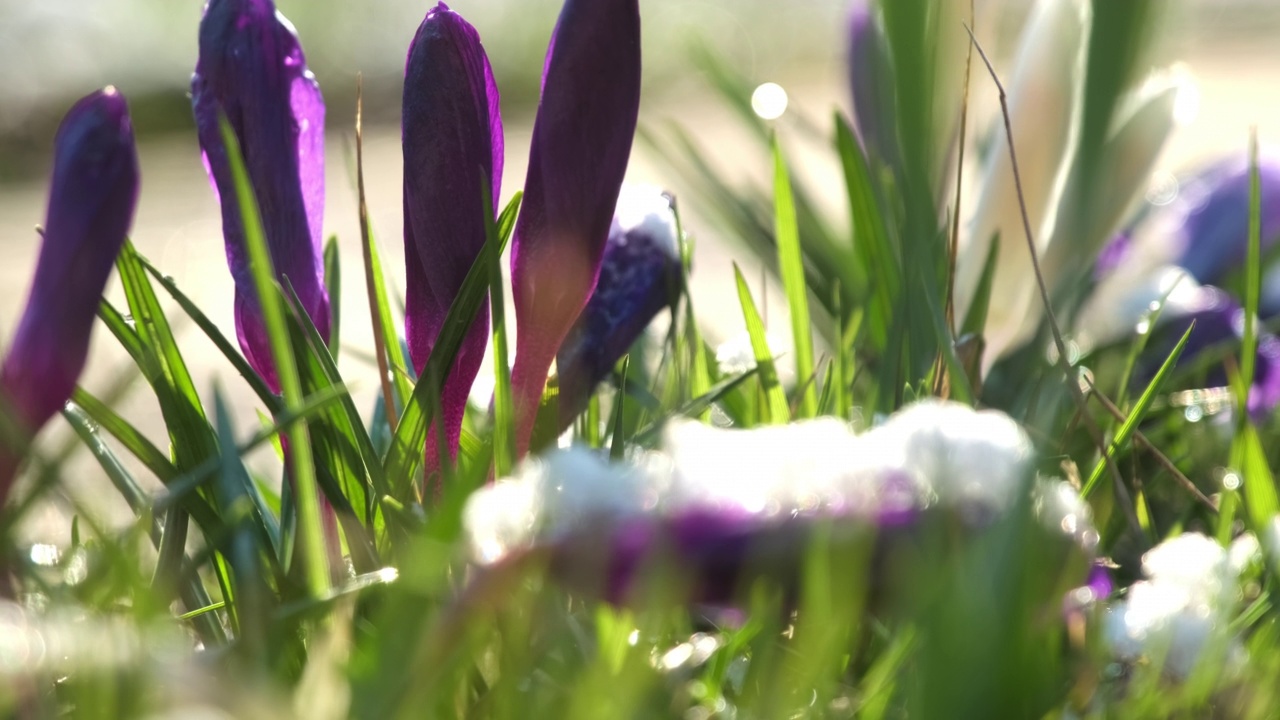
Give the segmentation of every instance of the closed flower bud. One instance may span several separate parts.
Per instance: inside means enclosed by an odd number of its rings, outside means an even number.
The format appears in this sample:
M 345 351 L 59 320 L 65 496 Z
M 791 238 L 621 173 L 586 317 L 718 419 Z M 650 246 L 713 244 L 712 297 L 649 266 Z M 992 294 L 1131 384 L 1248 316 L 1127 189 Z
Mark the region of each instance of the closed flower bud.
M 513 294 L 518 330 L 512 385 L 517 421 L 517 450 L 520 455 L 528 449 L 538 405 L 552 361 L 595 287 L 612 217 L 629 158 L 639 109 L 641 72 L 640 19 L 637 0 L 566 0 L 553 36 L 545 66 L 542 95 L 534 126 L 523 205 L 515 230 L 511 258 Z
M 410 47 L 406 67 L 402 120 L 406 275 L 406 332 L 411 360 L 419 373 L 423 370 L 452 303 L 486 242 L 485 216 L 482 189 L 486 182 L 494 198 L 499 194 L 503 163 L 503 135 L 497 86 L 476 30 L 442 3 L 427 13 Z M 488 308 L 483 306 L 472 325 L 444 386 L 442 406 L 449 453 L 456 456 L 461 426 L 469 391 L 483 360 L 488 330 Z M 428 474 L 438 467 L 438 443 L 434 433 L 427 440 Z
M 83 98 L 68 112 L 56 134 L 54 164 L 44 237 L 26 307 L 0 371 L 0 383 L 18 432 L 26 437 L 11 438 L 20 441 L 29 439 L 65 404 L 75 387 L 87 358 L 91 329 L 107 279 L 132 223 L 139 189 L 139 168 L 132 126 L 125 100 L 114 88 L 108 88 Z M 0 449 L 0 499 L 5 496 L 20 458 L 16 447 Z
M 239 206 L 218 119 L 224 114 L 236 135 L 261 215 L 273 266 L 279 278 L 287 278 L 322 337 L 329 339 L 329 301 L 323 280 L 322 231 L 324 192 L 324 102 L 318 85 L 308 69 L 295 31 L 270 0 L 210 0 L 199 30 L 199 57 L 192 83 L 192 100 L 199 141 L 214 188 L 220 199 L 228 264 L 235 283 L 235 315 L 238 339 L 248 361 L 273 390 L 280 391 L 262 316 L 255 292 Z

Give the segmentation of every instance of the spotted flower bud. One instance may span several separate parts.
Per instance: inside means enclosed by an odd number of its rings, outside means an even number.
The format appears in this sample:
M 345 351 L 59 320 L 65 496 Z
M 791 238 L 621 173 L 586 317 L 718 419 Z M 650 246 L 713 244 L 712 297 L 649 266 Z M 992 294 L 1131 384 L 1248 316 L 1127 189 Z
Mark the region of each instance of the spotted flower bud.
M 681 280 L 681 261 L 675 218 L 670 197 L 654 188 L 638 187 L 623 190 L 608 238 L 596 289 L 562 346 L 557 357 L 560 423 L 565 428 L 583 410 L 594 388 L 610 371 L 662 309 L 669 306 L 679 291 Z

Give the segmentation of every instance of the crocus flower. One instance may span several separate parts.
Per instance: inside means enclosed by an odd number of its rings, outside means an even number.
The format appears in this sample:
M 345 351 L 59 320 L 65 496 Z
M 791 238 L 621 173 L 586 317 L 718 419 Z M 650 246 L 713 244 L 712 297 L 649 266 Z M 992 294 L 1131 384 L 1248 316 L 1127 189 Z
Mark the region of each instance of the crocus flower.
M 637 0 L 565 0 L 546 59 L 541 99 L 534 126 L 523 204 L 515 229 L 511 257 L 513 295 L 518 329 L 512 385 L 517 422 L 516 437 L 519 456 L 528 450 L 539 402 L 552 360 L 595 288 L 617 198 L 627 166 L 638 116 L 641 77 L 640 18 Z
M 269 0 L 210 0 L 200 25 L 198 62 L 192 81 L 192 102 L 200 144 L 215 192 L 220 196 L 227 258 L 235 284 L 235 316 L 238 339 L 248 361 L 274 391 L 280 390 L 259 305 L 256 297 L 235 189 L 218 117 L 224 115 L 235 132 L 260 211 L 273 266 L 279 278 L 287 278 L 323 339 L 329 339 L 329 302 L 324 283 L 321 239 L 324 193 L 324 104 L 319 87 L 308 68 L 294 29 Z
M 139 185 L 139 168 L 132 126 L 125 99 L 110 86 L 78 101 L 63 119 L 55 138 L 55 157 L 43 240 L 27 304 L 0 373 L 0 383 L 18 432 L 26 437 L 10 438 L 20 442 L 28 440 L 67 402 L 87 359 L 91 329 L 105 284 L 134 217 Z M 19 448 L 5 447 L 0 450 L 0 500 L 6 495 L 20 459 Z
M 1164 341 L 1155 343 L 1148 354 L 1151 373 L 1194 319 L 1196 324 L 1183 355 L 1187 358 L 1206 348 L 1239 341 L 1243 334 L 1244 313 L 1237 299 L 1208 284 L 1223 282 L 1242 267 L 1247 247 L 1250 183 L 1248 163 L 1239 157 L 1217 161 L 1182 182 L 1175 200 L 1152 211 L 1143 223 L 1116 238 L 1103 252 L 1097 285 L 1081 310 L 1077 325 L 1086 344 L 1105 343 L 1124 338 L 1138 325 L 1154 303 L 1165 302 L 1159 318 Z M 1280 402 L 1280 339 L 1262 330 L 1259 336 L 1254 382 L 1250 392 L 1248 410 L 1256 419 L 1264 416 Z M 1260 163 L 1263 249 L 1280 237 L 1280 162 L 1266 158 Z M 1259 311 L 1265 319 L 1280 311 L 1280 268 L 1266 271 Z M 1217 369 L 1210 380 L 1225 386 L 1225 374 Z
M 503 163 L 503 135 L 497 86 L 476 30 L 442 3 L 427 13 L 410 47 L 406 67 L 402 117 L 406 277 L 406 335 L 411 359 L 419 373 L 424 368 L 452 303 L 486 242 L 483 184 L 487 183 L 494 198 L 499 194 Z M 442 408 L 448 452 L 455 458 L 469 391 L 483 360 L 488 330 L 488 309 L 484 306 L 474 321 L 444 385 Z M 440 466 L 434 426 L 427 440 L 428 475 Z
M 677 296 L 681 283 L 681 259 L 674 213 L 670 197 L 653 187 L 623 188 L 604 253 L 597 287 L 560 349 L 557 359 L 561 427 L 566 427 L 584 408 L 593 390 L 663 308 L 669 307 Z
M 668 426 L 660 450 L 617 465 L 581 447 L 558 451 L 525 462 L 515 475 L 473 494 L 463 515 L 475 562 L 494 569 L 532 555 L 546 557 L 553 575 L 575 591 L 619 604 L 646 599 L 652 569 L 672 570 L 686 584 L 686 601 L 727 605 L 754 577 L 770 577 L 792 588 L 816 527 L 826 527 L 837 545 L 880 535 L 877 551 L 888 552 L 896 538 L 907 537 L 930 518 L 950 517 L 963 527 L 981 530 L 1019 503 L 1019 495 L 1029 491 L 1048 499 L 1031 503 L 1058 537 L 1067 530 L 1067 545 L 1085 544 L 1073 566 L 1083 580 L 1097 538 L 1083 503 L 1058 503 L 1053 485 L 1030 486 L 1032 451 L 1024 432 L 1006 415 L 928 400 L 899 412 L 882 426 L 857 436 L 838 420 L 825 419 L 747 430 L 723 430 L 685 421 Z M 1069 515 L 1047 517 L 1067 506 Z
M 891 167 L 896 167 L 899 161 L 897 147 L 897 133 L 895 124 L 892 68 L 885 39 L 877 23 L 873 4 L 868 0 L 859 0 L 853 4 L 849 18 L 848 66 L 853 108 L 854 127 L 865 151 Z

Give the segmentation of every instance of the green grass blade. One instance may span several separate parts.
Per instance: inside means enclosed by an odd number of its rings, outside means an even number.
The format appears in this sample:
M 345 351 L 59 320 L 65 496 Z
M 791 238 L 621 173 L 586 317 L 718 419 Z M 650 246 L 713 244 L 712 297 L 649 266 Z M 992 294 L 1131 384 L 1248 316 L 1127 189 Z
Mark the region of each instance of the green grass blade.
M 1239 375 L 1236 383 L 1238 415 L 1241 424 L 1247 420 L 1248 393 L 1254 379 L 1258 344 L 1258 325 L 1257 314 L 1260 301 L 1262 272 L 1261 253 L 1261 202 L 1257 136 L 1255 131 L 1251 138 L 1249 151 L 1250 163 L 1250 196 L 1246 261 L 1246 273 L 1243 326 Z
M 982 335 L 985 329 L 994 277 L 1001 239 L 997 233 L 990 244 L 978 285 L 972 302 L 960 326 L 960 336 L 971 334 Z
M 336 354 L 340 345 L 341 313 L 341 265 L 338 245 L 336 236 L 331 236 L 325 244 L 324 253 L 325 284 L 329 299 L 330 313 L 330 329 L 329 346 L 332 353 Z
M 816 372 L 813 355 L 812 331 L 800 238 L 791 184 L 780 144 L 775 135 L 772 142 L 774 173 L 774 195 L 778 262 L 790 313 L 797 377 L 808 378 Z M 798 418 L 813 418 L 817 413 L 817 394 L 814 382 L 805 382 L 797 409 Z
M 146 259 L 139 256 L 139 260 L 148 271 L 160 284 L 213 343 L 251 387 L 259 398 L 270 411 L 277 412 L 282 408 L 280 398 L 272 393 L 258 374 L 248 363 L 240 352 L 225 336 L 222 332 L 176 284 L 171 278 L 161 273 Z
M 762 321 L 745 280 L 735 263 L 734 267 L 738 294 L 759 372 L 760 384 L 766 398 L 765 413 L 765 422 L 771 424 L 785 424 L 790 420 L 790 414 L 786 396 L 779 381 L 771 350 L 768 346 Z
M 623 460 L 626 444 L 624 436 L 624 410 L 626 393 L 621 389 L 626 387 L 630 360 L 630 356 L 626 355 L 621 361 L 619 390 L 616 394 L 612 411 L 610 457 L 612 461 L 619 462 Z
M 1193 322 L 1187 329 L 1178 343 L 1166 359 L 1136 403 L 1126 419 L 1117 431 L 1109 446 L 1105 457 L 1099 459 L 1080 493 L 1083 498 L 1087 498 L 1106 472 L 1107 464 L 1113 460 L 1118 452 L 1129 439 L 1145 417 L 1167 375 L 1171 372 L 1187 343 L 1195 326 Z
M 99 400 L 78 385 L 73 392 L 71 400 L 95 423 L 114 437 L 153 474 L 164 483 L 179 475 L 179 471 L 170 461 L 168 457 L 137 429 Z
M 286 409 L 295 409 L 303 403 L 303 396 L 270 254 L 255 197 L 234 132 L 225 117 L 220 117 L 222 139 L 230 166 L 257 298 L 269 340 L 272 358 L 279 380 Z M 305 424 L 295 423 L 288 430 L 291 461 L 291 476 L 296 488 L 300 556 L 307 590 L 314 598 L 324 595 L 329 590 L 329 573 L 323 527 L 321 523 L 319 498 L 309 436 Z
M 515 415 L 513 406 L 505 315 L 504 286 L 499 253 L 488 253 L 489 294 L 495 380 L 494 395 L 493 457 L 495 477 L 509 476 L 515 461 Z M 498 236 L 498 228 L 494 218 L 492 191 L 487 178 L 482 178 L 482 192 L 487 247 L 498 247 L 501 243 Z
M 1244 504 L 1250 528 L 1261 538 L 1273 531 L 1272 522 L 1280 511 L 1280 499 L 1277 495 L 1275 479 L 1269 465 L 1267 454 L 1257 428 L 1248 422 L 1233 440 L 1230 456 L 1230 466 L 1241 474 Z

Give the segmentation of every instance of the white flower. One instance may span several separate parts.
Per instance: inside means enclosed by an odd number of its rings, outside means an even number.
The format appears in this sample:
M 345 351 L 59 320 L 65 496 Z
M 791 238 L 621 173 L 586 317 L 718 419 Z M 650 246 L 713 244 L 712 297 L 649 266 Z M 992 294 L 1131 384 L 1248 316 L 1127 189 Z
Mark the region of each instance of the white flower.
M 662 249 L 673 260 L 680 260 L 680 252 L 676 219 L 670 195 L 657 186 L 641 184 L 623 184 L 615 210 L 612 235 L 624 236 L 642 231 L 642 235 L 655 241 L 656 246 Z
M 1238 599 L 1240 573 L 1256 555 L 1257 541 L 1245 535 L 1228 550 L 1211 538 L 1198 533 L 1184 533 L 1157 546 L 1143 556 L 1142 567 L 1147 579 L 1131 585 L 1124 599 L 1113 603 L 1107 611 L 1103 635 L 1117 658 L 1131 662 L 1144 656 L 1164 660 L 1164 669 L 1173 677 L 1186 678 L 1207 653 L 1238 651 L 1238 644 L 1226 633 L 1230 617 Z

